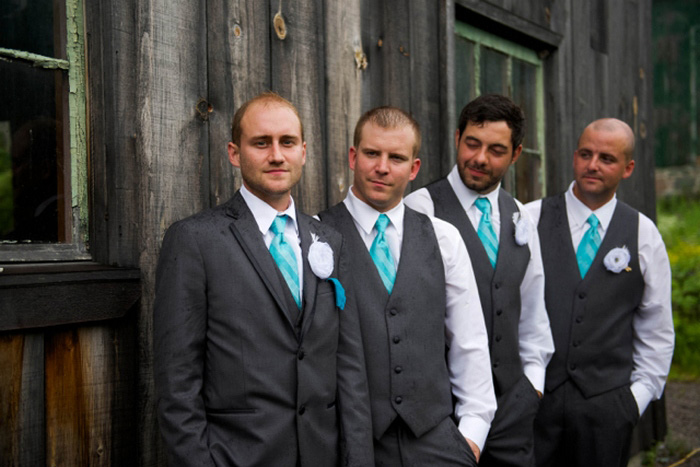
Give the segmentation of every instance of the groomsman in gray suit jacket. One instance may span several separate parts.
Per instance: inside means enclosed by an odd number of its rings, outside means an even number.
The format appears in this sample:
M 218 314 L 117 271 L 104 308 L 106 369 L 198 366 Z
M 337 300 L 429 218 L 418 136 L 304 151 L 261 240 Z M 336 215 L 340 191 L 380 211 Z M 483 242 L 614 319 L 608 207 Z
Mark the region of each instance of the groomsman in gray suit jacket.
M 521 155 L 525 121 L 522 110 L 507 97 L 499 95 L 483 95 L 471 101 L 462 110 L 455 136 L 458 160 L 449 175 L 409 195 L 405 204 L 421 212 L 446 220 L 458 228 L 467 246 L 476 278 L 488 333 L 493 376 L 498 406 L 479 466 L 534 466 L 534 421 L 544 389 L 545 369 L 554 351 L 554 346 L 544 301 L 544 274 L 540 252 L 540 243 L 533 224 L 520 203 L 501 187 L 502 178 Z
M 299 181 L 307 153 L 300 119 L 295 106 L 274 93 L 265 93 L 244 104 L 235 114 L 228 151 L 232 165 L 240 168 L 244 186 L 227 203 L 172 224 L 165 236 L 157 270 L 154 315 L 154 363 L 158 418 L 165 446 L 171 465 L 310 467 L 325 466 L 365 466 L 374 464 L 367 381 L 357 309 L 350 295 L 346 303 L 343 286 L 348 279 L 348 258 L 341 234 L 296 210 L 290 190 Z
M 538 224 L 545 272 L 545 299 L 554 337 L 556 351 L 547 369 L 544 399 L 535 423 L 535 453 L 538 466 L 626 466 L 632 430 L 649 403 L 661 396 L 672 359 L 674 336 L 671 308 L 671 281 L 669 261 L 661 236 L 650 219 L 616 198 L 618 184 L 633 173 L 634 133 L 627 124 L 617 119 L 607 118 L 595 121 L 586 127 L 579 139 L 573 158 L 574 181 L 566 192 L 525 205 Z
M 353 147 L 349 149 L 349 165 L 354 171 L 354 181 L 344 201 L 320 214 L 320 218 L 343 233 L 350 251 L 365 351 L 371 402 L 376 466 L 475 466 L 495 411 L 495 399 L 490 371 L 485 327 L 477 290 L 467 251 L 456 229 L 446 222 L 420 214 L 404 206 L 402 199 L 408 182 L 414 179 L 419 169 L 420 130 L 413 117 L 396 108 L 382 107 L 368 111 L 356 125 Z

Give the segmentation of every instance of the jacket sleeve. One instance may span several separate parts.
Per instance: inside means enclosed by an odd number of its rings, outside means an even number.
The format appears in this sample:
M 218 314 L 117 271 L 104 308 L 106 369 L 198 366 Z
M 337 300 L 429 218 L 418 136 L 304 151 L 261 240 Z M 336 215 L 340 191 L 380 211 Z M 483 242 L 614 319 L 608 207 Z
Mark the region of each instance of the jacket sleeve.
M 157 412 L 162 436 L 171 465 L 214 466 L 208 447 L 207 423 L 202 395 L 207 313 L 206 300 L 206 273 L 196 238 L 189 231 L 190 224 L 181 222 L 172 225 L 165 236 L 157 267 L 153 326 L 154 376 L 157 401 Z
M 337 379 L 340 425 L 340 457 L 342 466 L 374 466 L 372 429 L 368 387 L 359 317 L 352 291 L 353 286 L 349 272 L 349 261 L 343 240 L 340 250 L 339 261 L 339 279 L 346 289 L 347 302 L 345 308 L 340 311 L 340 332 L 337 359 Z

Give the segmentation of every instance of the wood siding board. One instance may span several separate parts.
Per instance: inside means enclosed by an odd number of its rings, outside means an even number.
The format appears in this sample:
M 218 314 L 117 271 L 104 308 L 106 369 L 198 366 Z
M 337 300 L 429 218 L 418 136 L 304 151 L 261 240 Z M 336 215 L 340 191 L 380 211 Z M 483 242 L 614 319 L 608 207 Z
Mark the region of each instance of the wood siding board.
M 324 0 L 325 16 L 325 59 L 326 129 L 325 138 L 326 144 L 328 205 L 332 206 L 343 200 L 352 181 L 352 174 L 348 165 L 348 150 L 353 144 L 354 127 L 362 112 L 362 79 L 368 65 L 366 53 L 362 47 L 361 34 L 362 25 L 361 18 L 361 0 L 348 0 L 342 3 L 332 0 Z
M 241 185 L 240 171 L 234 168 L 228 160 L 227 145 L 231 138 L 231 122 L 236 109 L 246 101 L 264 91 L 270 89 L 270 25 L 269 6 L 264 2 L 251 2 L 243 0 L 215 0 L 207 2 L 207 14 L 208 98 L 206 104 L 211 105 L 211 111 L 208 115 L 209 125 L 209 143 L 210 153 L 209 160 L 211 177 L 210 186 L 210 205 L 217 205 L 227 201 Z
M 23 346 L 22 353 L 22 365 L 20 407 L 19 418 L 18 455 L 19 465 L 23 466 L 46 465 L 45 412 L 45 402 L 44 398 L 45 386 L 44 355 L 44 334 L 40 332 L 29 332 L 22 335 Z
M 381 85 L 384 90 L 384 102 L 374 105 L 392 105 L 410 112 L 412 79 L 411 74 L 411 56 L 414 52 L 411 48 L 411 36 L 415 31 L 411 31 L 410 6 L 410 0 L 388 0 L 383 2 L 385 23 L 384 24 L 384 37 L 382 51 L 384 63 L 384 73 L 381 84 L 372 83 L 377 86 Z
M 420 126 L 422 135 L 422 146 L 420 151 L 421 167 L 415 181 L 411 183 L 411 187 L 421 187 L 441 176 L 443 171 L 440 150 L 441 131 L 440 124 L 441 118 L 440 95 L 440 55 L 439 51 L 440 43 L 439 34 L 440 30 L 439 7 L 438 2 L 427 2 L 423 0 L 410 0 L 409 7 L 410 35 L 409 39 L 410 61 L 410 111 L 418 122 Z
M 439 142 L 441 175 L 446 175 L 454 164 L 456 159 L 456 149 L 454 145 L 454 132 L 457 127 L 457 118 L 455 104 L 455 30 L 454 0 L 440 0 L 439 5 L 439 61 L 440 113 L 440 137 Z
M 362 47 L 367 57 L 368 65 L 362 77 L 362 97 L 361 112 L 363 113 L 372 108 L 387 103 L 383 85 L 385 64 L 385 10 L 382 2 L 378 2 L 374 0 L 361 0 L 361 18 L 362 24 L 361 29 Z
M 270 16 L 273 17 L 278 11 L 278 7 L 282 4 L 282 13 L 286 26 L 286 38 L 282 40 L 271 30 L 271 79 L 272 89 L 291 101 L 298 109 L 305 129 L 306 149 L 306 160 L 301 181 L 292 191 L 298 209 L 313 215 L 327 206 L 326 165 L 324 140 L 325 128 L 325 105 L 324 38 L 323 0 L 314 0 L 306 2 L 286 3 L 270 2 Z

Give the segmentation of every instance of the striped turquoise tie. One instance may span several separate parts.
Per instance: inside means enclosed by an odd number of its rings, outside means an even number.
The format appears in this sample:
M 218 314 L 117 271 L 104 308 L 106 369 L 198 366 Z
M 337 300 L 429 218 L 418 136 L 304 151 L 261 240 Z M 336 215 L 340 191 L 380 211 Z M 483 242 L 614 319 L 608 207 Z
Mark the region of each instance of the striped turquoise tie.
M 396 268 L 385 235 L 385 231 L 390 221 L 386 214 L 380 214 L 374 226 L 378 232 L 369 250 L 371 256 L 377 268 L 382 281 L 390 295 L 392 291 L 396 274 Z
M 287 221 L 289 217 L 286 215 L 278 215 L 273 222 L 270 229 L 275 235 L 270 245 L 269 250 L 289 287 L 293 297 L 299 309 L 301 309 L 300 288 L 299 282 L 297 258 L 290 244 L 285 239 L 284 232 Z
M 477 233 L 485 249 L 492 267 L 495 268 L 498 254 L 498 238 L 491 222 L 491 206 L 490 201 L 486 198 L 479 198 L 475 201 L 475 205 L 482 213 L 478 228 Z
M 584 278 L 592 263 L 595 257 L 601 242 L 601 238 L 598 232 L 599 219 L 592 213 L 587 220 L 590 225 L 589 229 L 584 234 L 578 247 L 576 255 L 581 277 Z

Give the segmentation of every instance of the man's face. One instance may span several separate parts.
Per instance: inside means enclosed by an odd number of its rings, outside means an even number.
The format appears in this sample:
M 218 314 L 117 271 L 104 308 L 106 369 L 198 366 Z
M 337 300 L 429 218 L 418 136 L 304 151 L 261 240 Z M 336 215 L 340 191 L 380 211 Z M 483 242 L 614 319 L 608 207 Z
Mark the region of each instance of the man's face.
M 301 179 L 302 167 L 305 163 L 306 145 L 301 136 L 301 125 L 298 118 L 291 108 L 278 103 L 262 101 L 251 105 L 246 111 L 241 121 L 241 135 L 240 146 L 229 142 L 228 149 L 230 162 L 240 169 L 245 186 L 255 195 L 279 211 L 286 209 L 289 205 L 291 188 Z
M 460 137 L 458 129 L 455 134 L 455 143 L 457 150 L 457 165 L 460 176 L 464 184 L 469 188 L 481 194 L 486 194 L 494 190 L 512 164 L 516 162 L 522 150 L 522 144 L 513 150 L 511 139 L 511 130 L 505 121 L 490 122 L 486 121 L 481 124 L 469 122 Z
M 385 212 L 393 208 L 401 201 L 408 182 L 415 179 L 420 167 L 420 160 L 412 155 L 416 137 L 413 128 L 407 125 L 396 128 L 383 128 L 367 121 L 362 130 L 362 137 L 358 147 L 351 147 L 349 151 L 349 165 L 354 172 L 353 193 L 361 200 L 380 212 Z
M 578 148 L 574 153 L 573 166 L 575 183 L 574 188 L 574 194 L 591 209 L 596 209 L 604 204 L 612 198 L 621 180 L 629 177 L 632 173 L 634 166 L 634 160 L 627 161 L 625 152 L 628 142 L 628 135 L 620 129 L 608 130 L 598 130 L 588 127 L 580 138 Z

